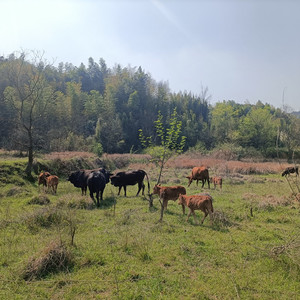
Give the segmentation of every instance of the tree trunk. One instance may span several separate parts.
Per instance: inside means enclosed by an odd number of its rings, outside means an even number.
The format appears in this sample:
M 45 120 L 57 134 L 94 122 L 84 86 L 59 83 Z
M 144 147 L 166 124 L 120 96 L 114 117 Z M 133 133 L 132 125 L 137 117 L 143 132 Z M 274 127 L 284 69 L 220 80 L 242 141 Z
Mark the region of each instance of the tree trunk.
M 25 171 L 28 178 L 32 180 L 33 178 L 31 172 L 32 172 L 33 164 L 33 143 L 32 134 L 30 130 L 28 132 L 28 140 L 29 144 L 28 149 L 28 163 Z

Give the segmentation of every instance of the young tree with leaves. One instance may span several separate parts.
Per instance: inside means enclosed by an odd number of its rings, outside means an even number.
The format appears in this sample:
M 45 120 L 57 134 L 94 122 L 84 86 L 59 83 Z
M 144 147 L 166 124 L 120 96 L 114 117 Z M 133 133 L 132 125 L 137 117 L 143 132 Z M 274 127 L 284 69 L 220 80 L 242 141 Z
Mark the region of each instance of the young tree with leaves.
M 155 163 L 159 168 L 159 175 L 157 180 L 157 184 L 159 184 L 163 170 L 167 161 L 173 156 L 181 154 L 185 145 L 186 137 L 181 135 L 182 122 L 178 120 L 178 115 L 175 107 L 170 117 L 169 121 L 164 126 L 163 120 L 163 116 L 159 110 L 157 121 L 154 121 L 156 132 L 156 143 L 153 142 L 151 137 L 145 137 L 141 128 L 139 131 L 139 136 L 142 147 L 146 148 L 146 152 L 151 155 L 152 159 L 150 160 Z M 163 204 L 160 200 L 161 208 L 161 216 L 160 221 L 163 217 L 164 208 Z M 150 207 L 154 204 L 150 194 L 150 199 L 149 203 Z

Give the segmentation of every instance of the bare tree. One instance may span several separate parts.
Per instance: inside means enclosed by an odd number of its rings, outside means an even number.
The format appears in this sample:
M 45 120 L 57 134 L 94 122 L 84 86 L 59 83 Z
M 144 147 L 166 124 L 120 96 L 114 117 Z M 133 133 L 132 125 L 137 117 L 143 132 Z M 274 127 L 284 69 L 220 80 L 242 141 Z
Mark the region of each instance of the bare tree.
M 47 83 L 44 77 L 45 70 L 49 65 L 43 58 L 43 54 L 36 52 L 32 52 L 29 54 L 22 52 L 13 59 L 8 60 L 6 67 L 7 75 L 9 82 L 9 86 L 5 89 L 4 94 L 5 99 L 12 110 L 14 110 L 16 116 L 15 125 L 18 135 L 25 138 L 14 141 L 19 145 L 19 147 L 27 150 L 28 160 L 26 171 L 27 176 L 30 178 L 33 165 L 34 145 L 34 137 L 35 129 L 34 124 L 37 119 L 41 117 L 46 108 L 48 102 L 53 96 L 52 88 Z

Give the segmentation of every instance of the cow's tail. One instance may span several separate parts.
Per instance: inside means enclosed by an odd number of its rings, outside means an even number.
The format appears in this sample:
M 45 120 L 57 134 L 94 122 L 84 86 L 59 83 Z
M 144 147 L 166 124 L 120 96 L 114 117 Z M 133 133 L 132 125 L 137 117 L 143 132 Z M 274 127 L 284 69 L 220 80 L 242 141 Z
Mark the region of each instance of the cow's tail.
M 148 186 L 148 193 L 150 196 L 150 185 L 149 178 L 146 172 L 144 171 L 145 174 L 147 178 Z

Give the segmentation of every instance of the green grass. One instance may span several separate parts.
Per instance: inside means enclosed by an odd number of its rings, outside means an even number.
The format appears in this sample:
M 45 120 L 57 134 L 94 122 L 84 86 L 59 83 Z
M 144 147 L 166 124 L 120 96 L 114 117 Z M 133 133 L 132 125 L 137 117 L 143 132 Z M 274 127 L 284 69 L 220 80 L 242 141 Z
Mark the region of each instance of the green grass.
M 21 186 L 11 183 L 2 186 L 0 204 L 0 299 L 215 299 L 296 299 L 300 293 L 300 253 L 297 246 L 300 242 L 300 231 L 299 204 L 292 201 L 287 205 L 264 203 L 271 194 L 275 199 L 291 194 L 287 183 L 277 175 L 243 176 L 242 183 L 225 178 L 222 192 L 218 189 L 209 191 L 214 199 L 213 205 L 218 218 L 211 227 L 208 216 L 203 225 L 196 225 L 192 218 L 187 222 L 178 203 L 170 201 L 162 223 L 158 222 L 160 215 L 159 199 L 154 198 L 154 208 L 149 211 L 148 202 L 142 197 L 135 197 L 137 186 L 128 187 L 128 197 L 116 196 L 118 190 L 110 184 L 106 187 L 104 194 L 104 204 L 98 209 L 91 204 L 88 196 L 81 197 L 81 191 L 63 179 L 59 183 L 57 195 L 47 194 L 50 201 L 49 205 L 28 204 L 32 198 L 43 193 L 36 183 L 32 184 L 26 182 Z M 62 240 L 73 254 L 74 266 L 66 271 L 49 274 L 43 278 L 25 282 L 21 275 L 30 259 L 37 256 L 53 240 Z M 170 185 L 181 184 L 187 187 L 187 181 L 180 170 L 170 170 L 164 172 L 172 178 Z M 274 255 L 274 247 L 288 244 L 292 237 L 296 239 L 295 244 L 279 255 Z M 204 191 L 194 183 L 187 189 L 188 195 Z M 71 245 L 70 228 L 75 227 L 74 245 Z M 8 192 L 16 186 L 20 187 L 19 192 L 10 196 Z M 203 213 L 196 210 L 196 215 L 199 222 Z M 168 178 L 165 174 L 163 178 L 167 186 Z M 149 171 L 152 179 L 155 171 Z M 43 221 L 48 218 L 45 227 Z M 249 213 L 252 207 L 253 216 Z

